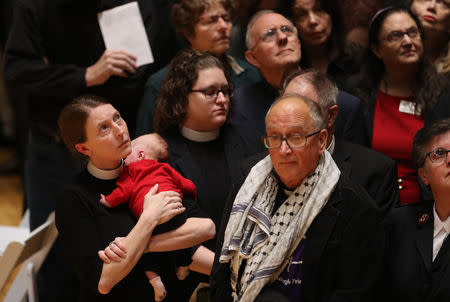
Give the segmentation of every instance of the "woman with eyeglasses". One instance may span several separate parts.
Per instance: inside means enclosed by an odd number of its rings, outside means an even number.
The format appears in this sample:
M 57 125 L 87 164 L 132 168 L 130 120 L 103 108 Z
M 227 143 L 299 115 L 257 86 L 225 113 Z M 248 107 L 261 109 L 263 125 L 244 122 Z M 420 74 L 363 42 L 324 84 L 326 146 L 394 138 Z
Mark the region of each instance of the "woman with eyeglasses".
M 401 204 L 419 202 L 420 191 L 416 168 L 412 166 L 411 155 L 411 147 L 414 134 L 424 125 L 424 119 L 430 113 L 446 87 L 444 79 L 438 76 L 434 68 L 424 59 L 422 29 L 416 17 L 407 8 L 389 7 L 378 12 L 372 20 L 369 30 L 369 48 L 362 68 L 360 82 L 358 88 L 358 93 L 366 108 L 366 117 L 369 141 L 372 148 L 396 160 L 398 167 L 398 182 Z
M 171 12 L 171 23 L 183 45 L 187 48 L 210 52 L 222 60 L 224 65 L 230 70 L 231 78 L 233 83 L 236 88 L 257 82 L 261 79 L 259 72 L 245 60 L 239 59 L 226 54 L 230 47 L 231 34 L 232 30 L 231 16 L 232 4 L 231 0 L 182 0 L 173 5 Z M 168 72 L 168 66 L 166 66 L 148 79 L 140 107 L 138 111 L 137 127 L 136 131 L 139 136 L 153 131 L 153 127 L 154 111 L 157 105 L 157 97 L 162 83 Z
M 433 200 L 393 209 L 387 218 L 387 258 L 385 280 L 387 286 L 386 293 L 390 296 L 382 301 L 406 301 L 411 302 L 434 301 L 450 301 L 450 240 L 448 235 L 450 230 L 450 119 L 448 118 L 433 123 L 418 131 L 414 138 L 412 153 L 414 165 L 418 170 L 420 177 L 426 185 L 431 188 Z
M 222 61 L 212 54 L 190 49 L 186 49 L 178 54 L 169 65 L 169 71 L 162 85 L 155 112 L 155 118 L 154 129 L 167 141 L 170 152 L 168 163 L 183 176 L 190 179 L 197 186 L 197 201 L 200 208 L 219 228 L 222 218 L 222 214 L 228 194 L 231 188 L 232 181 L 239 177 L 239 164 L 240 160 L 258 152 L 264 151 L 264 147 L 259 136 L 252 133 L 250 129 L 242 128 L 227 123 L 230 111 L 230 98 L 232 94 L 233 85 L 229 74 Z M 206 242 L 195 251 L 193 259 L 200 259 L 203 263 L 203 276 L 191 274 L 187 277 L 208 282 L 208 276 L 211 270 L 214 258 L 215 238 Z
M 413 14 L 417 16 L 422 26 L 424 33 L 424 42 L 425 54 L 435 66 L 438 72 L 450 76 L 450 0 L 409 0 L 408 4 Z

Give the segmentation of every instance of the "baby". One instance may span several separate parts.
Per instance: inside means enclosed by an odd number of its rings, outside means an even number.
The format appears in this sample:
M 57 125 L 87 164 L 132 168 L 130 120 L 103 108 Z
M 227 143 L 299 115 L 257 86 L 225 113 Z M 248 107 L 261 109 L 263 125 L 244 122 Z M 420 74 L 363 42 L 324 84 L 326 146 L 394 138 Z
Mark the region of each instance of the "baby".
M 184 202 L 188 198 L 195 200 L 196 196 L 196 188 L 193 182 L 183 177 L 166 163 L 161 163 L 156 160 L 166 160 L 168 157 L 168 148 L 166 143 L 160 136 L 153 134 L 149 134 L 138 137 L 131 142 L 132 152 L 125 160 L 125 166 L 119 178 L 116 183 L 117 187 L 113 192 L 105 197 L 102 193 L 100 202 L 107 207 L 115 207 L 123 203 L 128 202 L 129 207 L 135 217 L 139 217 L 143 210 L 144 197 L 155 184 L 159 184 L 159 191 L 175 191 L 180 193 L 181 197 Z M 152 253 L 152 256 L 147 258 L 146 266 L 151 268 L 145 272 L 155 292 L 155 300 L 160 301 L 164 299 L 167 293 L 164 285 L 159 275 L 160 271 L 160 263 L 167 263 L 167 257 L 162 261 L 160 257 L 170 255 L 175 262 L 177 269 L 176 275 L 181 281 L 188 275 L 191 256 L 188 249 L 167 253 Z M 185 223 L 187 214 L 183 213 L 176 216 L 169 221 L 156 227 L 152 234 L 164 233 L 175 229 Z

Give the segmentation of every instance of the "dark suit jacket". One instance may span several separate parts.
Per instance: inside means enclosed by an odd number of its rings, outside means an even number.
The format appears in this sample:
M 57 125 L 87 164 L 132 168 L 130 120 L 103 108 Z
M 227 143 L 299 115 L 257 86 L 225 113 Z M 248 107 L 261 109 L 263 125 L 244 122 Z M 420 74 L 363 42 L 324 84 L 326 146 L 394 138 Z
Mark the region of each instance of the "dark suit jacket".
M 272 104 L 279 95 L 278 91 L 265 81 L 261 81 L 254 84 L 240 88 L 235 91 L 232 100 L 234 109 L 232 121 L 239 124 L 256 129 L 261 135 L 265 135 L 265 115 Z M 337 101 L 339 108 L 339 113 L 335 125 L 335 135 L 357 144 L 367 145 L 366 130 L 361 101 L 356 97 L 340 90 Z
M 416 204 L 404 206 L 393 210 L 386 220 L 387 244 L 387 284 L 391 285 L 390 294 L 390 299 L 383 299 L 389 301 L 402 301 L 415 302 L 430 301 L 437 302 L 450 301 L 450 237 L 446 238 L 434 262 L 432 262 L 434 219 L 432 207 L 434 202 L 420 202 Z M 422 217 L 422 222 L 418 221 Z
M 346 177 L 342 175 L 328 202 L 313 222 L 307 232 L 303 261 L 302 302 L 317 301 L 372 301 L 375 286 L 379 277 L 382 265 L 384 244 L 384 230 L 381 224 L 381 214 L 365 191 L 352 185 Z M 231 301 L 230 269 L 229 263 L 223 264 L 218 262 L 226 226 L 234 198 L 234 195 L 227 204 L 219 234 L 216 250 L 216 255 L 211 276 L 211 301 Z M 240 186 L 236 185 L 236 193 Z M 248 170 L 253 166 L 249 165 Z
M 342 173 L 351 179 L 355 183 L 361 185 L 369 194 L 384 214 L 387 214 L 392 207 L 396 207 L 400 204 L 397 180 L 397 169 L 396 162 L 388 157 L 380 153 L 365 147 L 345 141 L 341 139 L 335 139 L 335 148 L 332 156 Z

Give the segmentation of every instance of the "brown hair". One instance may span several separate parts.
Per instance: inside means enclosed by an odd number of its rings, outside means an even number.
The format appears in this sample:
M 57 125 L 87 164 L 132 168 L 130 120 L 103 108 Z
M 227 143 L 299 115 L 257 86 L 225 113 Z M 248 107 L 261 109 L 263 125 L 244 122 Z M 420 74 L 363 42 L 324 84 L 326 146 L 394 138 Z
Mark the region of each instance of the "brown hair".
M 426 149 L 429 143 L 436 137 L 450 132 L 450 117 L 445 119 L 435 121 L 421 129 L 416 133 L 413 140 L 412 153 L 412 161 L 416 169 L 423 168 L 426 158 L 427 150 Z
M 65 106 L 59 115 L 58 124 L 61 136 L 66 146 L 72 154 L 79 154 L 75 148 L 76 144 L 86 142 L 86 122 L 90 112 L 90 110 L 97 107 L 108 103 L 105 99 L 97 96 L 89 95 L 81 95 Z
M 231 13 L 232 7 L 231 0 L 182 0 L 178 3 L 175 3 L 172 7 L 170 16 L 172 25 L 178 37 L 186 45 L 190 45 L 186 37 L 191 37 L 195 36 L 195 32 L 194 27 L 202 13 L 204 12 L 207 6 L 214 3 L 218 3 L 222 5 L 225 10 Z
M 154 124 L 154 128 L 156 132 L 160 133 L 170 128 L 181 128 L 184 122 L 186 115 L 186 110 L 188 103 L 188 95 L 193 86 L 196 82 L 200 71 L 206 69 L 216 67 L 223 71 L 231 90 L 233 88 L 231 78 L 229 73 L 220 59 L 210 53 L 189 49 L 185 49 L 178 54 L 171 62 L 169 66 L 169 71 L 161 86 L 157 101 L 157 106 L 155 110 Z

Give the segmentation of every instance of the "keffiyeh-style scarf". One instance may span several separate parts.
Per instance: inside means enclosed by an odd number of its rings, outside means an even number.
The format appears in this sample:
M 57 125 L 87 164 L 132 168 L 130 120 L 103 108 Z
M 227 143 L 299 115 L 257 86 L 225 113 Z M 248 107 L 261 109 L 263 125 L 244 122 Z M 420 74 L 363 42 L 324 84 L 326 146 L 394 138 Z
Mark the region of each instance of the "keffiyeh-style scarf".
M 254 300 L 265 285 L 274 281 L 284 269 L 293 253 L 314 219 L 325 205 L 333 191 L 340 177 L 340 171 L 326 150 L 322 156 L 316 169 L 311 175 L 307 176 L 272 216 L 271 214 L 279 186 L 277 179 L 271 173 L 273 168 L 269 155 L 253 167 L 235 199 L 227 226 L 219 262 L 223 263 L 230 262 L 231 270 L 231 282 L 234 301 L 249 302 Z M 247 259 L 245 267 L 242 273 L 238 285 L 238 275 L 243 259 Z

